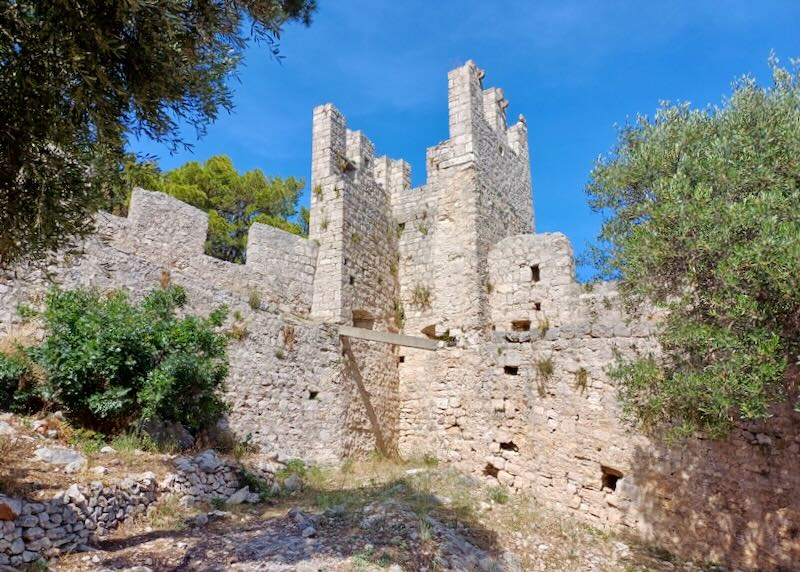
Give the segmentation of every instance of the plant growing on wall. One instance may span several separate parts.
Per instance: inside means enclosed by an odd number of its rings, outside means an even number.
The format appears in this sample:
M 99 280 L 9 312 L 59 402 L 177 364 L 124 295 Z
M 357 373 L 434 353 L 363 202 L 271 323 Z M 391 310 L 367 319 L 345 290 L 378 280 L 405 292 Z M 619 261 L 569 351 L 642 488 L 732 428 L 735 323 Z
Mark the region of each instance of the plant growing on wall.
M 394 322 L 395 326 L 399 329 L 403 328 L 405 320 L 405 312 L 403 304 L 401 300 L 395 299 L 393 302 L 393 312 Z
M 538 319 L 538 330 L 542 338 L 545 336 L 550 327 L 549 319 L 545 317 Z
M 226 409 L 221 396 L 222 385 L 228 370 L 226 354 L 227 335 L 218 331 L 225 317 L 225 308 L 219 308 L 206 317 L 176 315 L 187 303 L 186 293 L 180 287 L 171 286 L 152 291 L 138 304 L 132 304 L 124 292 L 115 291 L 102 295 L 93 290 L 53 291 L 47 296 L 45 310 L 41 313 L 48 335 L 42 345 L 27 350 L 27 355 L 43 373 L 33 389 L 38 398 L 49 406 L 61 408 L 72 422 L 82 426 L 107 432 L 119 431 L 152 418 L 176 421 L 194 431 L 216 420 Z M 0 358 L 0 368 L 15 357 L 6 355 Z
M 589 377 L 588 372 L 583 366 L 576 371 L 575 376 L 575 387 L 582 393 L 584 392 L 587 386 Z
M 546 397 L 547 393 L 547 383 L 554 373 L 554 364 L 551 356 L 546 358 L 543 358 L 536 361 L 537 381 L 537 390 L 541 398 L 542 397 Z
M 262 300 L 261 295 L 259 291 L 254 289 L 249 292 L 248 299 L 248 304 L 252 310 L 256 310 L 260 309 Z
M 588 188 L 591 206 L 606 215 L 594 259 L 606 277 L 620 277 L 623 297 L 631 308 L 644 301 L 668 312 L 657 334 L 664 356 L 643 355 L 623 362 L 614 372 L 627 415 L 643 428 L 678 438 L 700 430 L 711 436 L 723 436 L 741 419 L 768 419 L 772 404 L 786 400 L 800 373 L 800 239 L 800 79 L 797 62 L 785 70 L 772 58 L 773 85 L 763 88 L 749 77 L 734 83 L 732 95 L 718 107 L 696 110 L 685 104 L 662 106 L 653 118 L 642 117 L 621 130 L 616 148 L 594 168 Z
M 419 231 L 421 235 L 426 236 L 428 235 L 430 228 L 430 226 L 428 222 L 423 220 L 424 221 L 419 221 L 415 222 L 415 226 L 418 231 Z
M 431 300 L 431 293 L 429 287 L 421 284 L 417 284 L 412 294 L 412 303 L 417 306 L 424 309 L 426 308 L 430 308 Z

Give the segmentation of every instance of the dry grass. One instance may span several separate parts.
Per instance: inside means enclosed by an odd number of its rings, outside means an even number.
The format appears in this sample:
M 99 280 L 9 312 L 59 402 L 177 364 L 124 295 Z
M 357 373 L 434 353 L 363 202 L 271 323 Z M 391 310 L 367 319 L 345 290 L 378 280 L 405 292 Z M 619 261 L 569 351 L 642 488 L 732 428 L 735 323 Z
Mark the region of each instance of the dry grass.
M 8 325 L 3 333 L 0 333 L 0 353 L 12 354 L 22 349 L 38 345 L 41 339 L 42 331 L 42 325 L 37 319 L 28 320 L 21 324 L 14 324 Z
M 50 416 L 45 419 L 48 429 L 56 429 L 59 433 L 59 440 L 46 439 L 30 429 L 32 418 L 16 417 L 13 424 L 18 432 L 15 436 L 0 435 L 0 456 L 3 460 L 0 470 L 0 493 L 15 497 L 36 500 L 47 498 L 75 483 L 87 483 L 95 479 L 108 483 L 135 473 L 151 471 L 161 478 L 174 470 L 169 456 L 150 451 L 141 451 L 143 445 L 140 439 L 123 436 L 110 442 L 119 452 L 111 454 L 99 454 L 99 450 L 105 443 L 99 434 L 88 435 L 92 432 L 75 430 L 63 420 Z M 83 470 L 73 474 L 65 474 L 61 468 L 36 460 L 32 454 L 37 447 L 62 447 L 66 446 L 80 450 L 87 458 L 87 464 Z M 99 466 L 107 467 L 107 474 L 99 475 L 90 469 Z
M 376 457 L 369 460 L 345 463 L 338 467 L 310 468 L 306 475 L 307 489 L 301 498 L 291 499 L 296 503 L 307 503 L 311 509 L 323 510 L 339 504 L 349 510 L 358 510 L 367 504 L 393 498 L 406 504 L 418 515 L 420 536 L 432 533 L 426 517 L 432 517 L 459 529 L 468 540 L 490 552 L 497 553 L 501 548 L 517 554 L 524 570 L 579 570 L 591 554 L 610 560 L 615 538 L 604 532 L 573 519 L 553 514 L 525 495 L 513 494 L 497 486 L 488 486 L 450 467 L 435 467 L 431 460 L 419 459 L 409 462 Z
M 178 495 L 172 494 L 165 494 L 151 507 L 146 517 L 146 522 L 153 528 L 157 530 L 183 530 L 187 527 L 186 523 L 187 511 L 180 503 L 180 499 Z

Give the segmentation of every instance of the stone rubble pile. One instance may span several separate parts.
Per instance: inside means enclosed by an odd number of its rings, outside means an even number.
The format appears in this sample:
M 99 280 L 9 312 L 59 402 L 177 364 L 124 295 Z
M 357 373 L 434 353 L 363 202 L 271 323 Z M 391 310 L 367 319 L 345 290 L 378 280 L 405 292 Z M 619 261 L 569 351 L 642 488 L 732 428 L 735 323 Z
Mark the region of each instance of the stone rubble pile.
M 261 499 L 258 494 L 249 490 L 246 486 L 242 487 L 240 480 L 241 467 L 236 463 L 221 459 L 213 450 L 209 449 L 192 458 L 180 457 L 175 460 L 176 473 L 169 475 L 161 484 L 161 488 L 181 495 L 181 503 L 186 507 L 202 501 L 220 500 L 232 504 L 239 504 L 243 502 L 256 503 Z M 268 474 L 269 480 L 264 479 L 266 483 L 271 483 L 273 476 Z

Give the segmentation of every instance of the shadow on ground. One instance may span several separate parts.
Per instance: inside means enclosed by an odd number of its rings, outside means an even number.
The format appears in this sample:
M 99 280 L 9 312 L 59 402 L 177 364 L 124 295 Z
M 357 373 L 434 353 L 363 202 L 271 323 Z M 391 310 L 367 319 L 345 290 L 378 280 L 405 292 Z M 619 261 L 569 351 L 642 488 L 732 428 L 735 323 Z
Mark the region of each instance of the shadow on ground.
M 144 559 L 150 559 L 153 570 L 367 570 L 400 565 L 403 570 L 514 570 L 514 558 L 504 553 L 495 532 L 484 527 L 473 512 L 471 501 L 460 493 L 479 484 L 457 472 L 441 469 L 414 469 L 411 475 L 398 476 L 384 482 L 346 483 L 343 475 L 341 486 L 309 487 L 295 495 L 268 499 L 265 504 L 233 508 L 234 515 L 216 519 L 199 529 L 153 531 L 104 541 L 97 546 L 103 551 L 102 566 L 116 568 L 140 565 Z M 454 497 L 444 497 L 431 493 L 432 479 L 448 481 Z M 174 547 L 165 553 L 155 549 L 154 540 Z

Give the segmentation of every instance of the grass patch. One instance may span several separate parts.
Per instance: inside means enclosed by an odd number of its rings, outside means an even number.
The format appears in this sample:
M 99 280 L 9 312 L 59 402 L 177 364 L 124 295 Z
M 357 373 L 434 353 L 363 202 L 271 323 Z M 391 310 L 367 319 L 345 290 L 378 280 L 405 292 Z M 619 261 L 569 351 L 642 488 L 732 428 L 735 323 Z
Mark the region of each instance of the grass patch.
M 304 462 L 299 459 L 293 459 L 288 461 L 285 468 L 277 472 L 275 476 L 277 480 L 283 480 L 292 475 L 296 475 L 302 478 L 306 476 L 307 468 Z
M 69 445 L 79 450 L 86 455 L 90 455 L 98 453 L 105 444 L 105 438 L 103 434 L 91 430 L 78 428 L 71 431 L 71 434 L 66 438 Z
M 509 501 L 509 496 L 505 488 L 498 485 L 489 488 L 487 492 L 487 497 L 492 501 L 498 504 L 507 504 Z
M 146 433 L 125 433 L 116 437 L 111 441 L 110 445 L 117 453 L 121 457 L 128 460 L 142 452 L 158 452 L 158 448 L 155 442 Z
M 154 508 L 148 512 L 148 519 L 149 523 L 153 528 L 163 530 L 173 530 L 178 531 L 185 530 L 187 526 L 186 521 L 186 510 L 181 506 L 179 496 L 175 494 L 165 494 L 153 506 Z
M 261 295 L 258 290 L 251 290 L 248 297 L 248 304 L 252 310 L 258 310 L 261 305 Z

